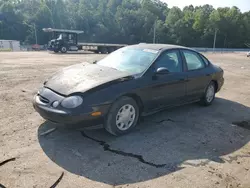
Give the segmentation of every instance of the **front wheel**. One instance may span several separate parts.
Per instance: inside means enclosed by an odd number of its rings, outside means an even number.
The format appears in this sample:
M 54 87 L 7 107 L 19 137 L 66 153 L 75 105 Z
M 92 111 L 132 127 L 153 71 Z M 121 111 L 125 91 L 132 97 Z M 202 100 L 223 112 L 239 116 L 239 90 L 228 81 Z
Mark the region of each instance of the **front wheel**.
M 67 51 L 67 47 L 63 46 L 62 46 L 60 51 L 62 52 L 60 53 L 66 53 Z
M 105 129 L 110 133 L 117 136 L 125 134 L 131 131 L 136 125 L 138 121 L 139 117 L 139 108 L 137 104 L 132 98 L 128 97 L 123 97 L 119 99 L 112 105 L 112 106 L 107 116 L 107 118 L 104 125 Z
M 202 96 L 201 103 L 202 105 L 207 106 L 211 105 L 215 98 L 216 89 L 215 85 L 216 84 L 212 81 L 207 87 L 203 97 Z
M 107 54 L 108 51 L 106 47 L 102 47 L 100 50 L 101 54 Z

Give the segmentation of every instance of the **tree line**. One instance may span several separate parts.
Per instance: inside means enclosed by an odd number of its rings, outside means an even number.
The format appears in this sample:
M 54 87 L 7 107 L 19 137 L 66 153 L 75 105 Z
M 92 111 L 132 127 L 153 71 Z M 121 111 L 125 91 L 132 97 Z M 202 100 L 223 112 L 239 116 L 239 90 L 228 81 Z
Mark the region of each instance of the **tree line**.
M 18 40 L 25 44 L 35 44 L 35 29 L 37 34 L 38 44 L 46 44 L 50 38 L 50 34 L 42 32 L 42 28 L 52 27 L 51 28 L 84 30 L 84 33 L 79 36 L 80 42 L 118 43 L 131 44 L 142 42 L 152 43 L 155 30 L 155 41 L 158 43 L 167 43 L 183 45 L 193 47 L 212 47 L 215 31 L 217 35 L 216 47 L 234 48 L 247 47 L 244 45 L 250 42 L 250 11 L 242 13 L 239 8 L 235 7 L 215 8 L 211 5 L 197 6 L 195 7 L 191 5 L 183 8 L 183 10 L 177 7 L 169 8 L 167 4 L 159 0 L 0 0 L 0 39 Z

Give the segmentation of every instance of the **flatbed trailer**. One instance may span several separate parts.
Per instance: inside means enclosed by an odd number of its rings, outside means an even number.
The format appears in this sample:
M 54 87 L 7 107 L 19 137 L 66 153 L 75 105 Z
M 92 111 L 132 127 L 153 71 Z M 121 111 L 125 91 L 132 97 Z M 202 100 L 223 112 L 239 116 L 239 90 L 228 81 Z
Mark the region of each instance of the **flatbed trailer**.
M 84 33 L 82 32 L 84 31 L 74 30 L 56 29 L 48 28 L 44 28 L 43 31 L 45 32 L 49 32 L 53 33 L 53 35 L 54 39 L 50 40 L 48 46 L 48 50 L 54 51 L 55 53 L 59 52 L 63 53 L 67 53 L 69 51 L 76 51 L 80 50 L 91 51 L 95 53 L 101 53 L 103 54 L 110 53 L 116 50 L 125 46 L 127 45 L 125 44 L 118 44 L 98 43 L 84 43 L 78 42 L 78 34 Z
M 100 43 L 78 43 L 78 50 L 82 50 L 91 51 L 97 53 L 101 53 L 105 54 L 106 53 L 110 53 L 122 47 L 126 46 L 126 44 L 116 44 Z

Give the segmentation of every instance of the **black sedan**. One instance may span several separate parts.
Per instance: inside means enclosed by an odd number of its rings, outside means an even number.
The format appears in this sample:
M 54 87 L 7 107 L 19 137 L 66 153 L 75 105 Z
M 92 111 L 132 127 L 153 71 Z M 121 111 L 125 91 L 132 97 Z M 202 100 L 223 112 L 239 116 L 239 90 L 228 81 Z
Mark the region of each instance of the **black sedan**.
M 219 67 L 213 64 L 203 55 L 191 49 L 180 46 L 160 44 L 139 44 L 122 48 L 112 53 L 101 60 L 93 64 L 86 63 L 78 64 L 65 68 L 46 80 L 43 86 L 34 97 L 33 105 L 37 112 L 44 118 L 61 126 L 66 125 L 70 127 L 87 127 L 102 124 L 107 131 L 114 135 L 119 135 L 127 133 L 133 129 L 136 125 L 140 116 L 144 116 L 169 107 L 200 101 L 200 103 L 206 106 L 211 105 L 215 97 L 215 93 L 219 91 L 224 83 L 223 70 Z

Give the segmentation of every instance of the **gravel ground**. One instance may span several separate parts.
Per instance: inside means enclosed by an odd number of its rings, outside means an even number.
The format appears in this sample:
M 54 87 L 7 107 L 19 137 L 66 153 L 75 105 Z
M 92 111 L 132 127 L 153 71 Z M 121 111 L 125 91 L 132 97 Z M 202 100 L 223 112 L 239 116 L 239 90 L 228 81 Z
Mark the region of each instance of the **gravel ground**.
M 69 65 L 85 61 L 92 62 L 105 56 L 102 55 L 82 53 L 68 54 L 51 54 L 47 52 L 2 52 L 0 56 L 0 181 L 0 187 L 14 188 L 19 187 L 25 188 L 42 187 L 74 188 L 83 187 L 92 188 L 125 187 L 144 188 L 148 187 L 187 188 L 206 188 L 210 187 L 231 188 L 250 188 L 250 182 L 250 66 L 250 59 L 244 54 L 239 53 L 225 54 L 205 54 L 211 61 L 221 66 L 225 71 L 225 84 L 211 107 L 204 107 L 194 104 L 174 108 L 145 118 L 133 133 L 120 137 L 115 137 L 102 130 L 95 130 L 79 131 L 58 129 L 43 137 L 40 134 L 51 129 L 53 125 L 43 120 L 33 109 L 31 101 L 33 96 L 46 78 L 59 69 Z

